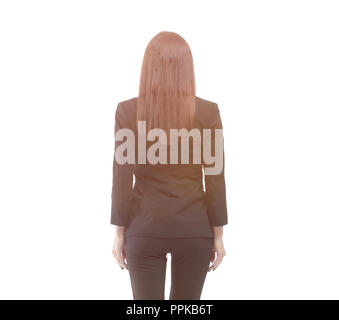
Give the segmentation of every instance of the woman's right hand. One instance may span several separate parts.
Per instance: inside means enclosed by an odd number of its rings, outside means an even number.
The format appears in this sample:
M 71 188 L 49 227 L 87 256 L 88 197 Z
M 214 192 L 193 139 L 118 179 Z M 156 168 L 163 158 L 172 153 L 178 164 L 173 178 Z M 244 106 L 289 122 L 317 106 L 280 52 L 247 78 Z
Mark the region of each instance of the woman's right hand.
M 208 268 L 208 271 L 214 271 L 219 266 L 226 254 L 222 237 L 223 233 L 223 228 L 222 226 L 220 227 L 213 227 L 214 231 L 214 240 L 212 252 L 211 257 L 211 261 L 212 265 Z

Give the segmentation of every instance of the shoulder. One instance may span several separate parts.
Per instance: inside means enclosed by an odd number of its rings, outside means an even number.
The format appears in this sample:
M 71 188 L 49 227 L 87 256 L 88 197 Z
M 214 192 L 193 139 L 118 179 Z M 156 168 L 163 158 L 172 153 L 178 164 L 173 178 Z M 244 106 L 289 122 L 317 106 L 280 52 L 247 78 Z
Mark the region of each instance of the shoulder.
M 137 102 L 137 97 L 133 98 L 119 102 L 117 106 L 116 113 L 130 113 L 136 110 Z
M 218 104 L 214 102 L 200 98 L 201 97 L 196 97 L 196 118 L 198 122 L 202 124 L 203 127 L 213 127 L 220 117 L 219 111 Z
M 136 117 L 137 102 L 137 98 L 130 98 L 132 99 L 125 100 L 118 103 L 115 114 L 115 118 L 116 122 L 119 122 L 121 126 L 122 125 L 126 127 L 128 127 L 135 123 Z

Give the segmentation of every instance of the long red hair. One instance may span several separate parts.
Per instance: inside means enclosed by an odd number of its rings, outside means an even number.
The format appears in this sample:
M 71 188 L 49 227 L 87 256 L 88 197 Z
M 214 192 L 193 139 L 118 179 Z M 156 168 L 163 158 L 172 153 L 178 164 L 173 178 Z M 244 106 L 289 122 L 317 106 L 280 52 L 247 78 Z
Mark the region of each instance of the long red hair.
M 137 106 L 137 120 L 146 120 L 146 129 L 160 128 L 165 130 L 185 128 L 189 129 L 193 127 L 195 108 L 195 80 L 192 54 L 189 46 L 185 40 L 179 35 L 173 32 L 168 32 L 164 31 L 159 33 L 151 39 L 145 51 L 140 78 L 139 94 Z

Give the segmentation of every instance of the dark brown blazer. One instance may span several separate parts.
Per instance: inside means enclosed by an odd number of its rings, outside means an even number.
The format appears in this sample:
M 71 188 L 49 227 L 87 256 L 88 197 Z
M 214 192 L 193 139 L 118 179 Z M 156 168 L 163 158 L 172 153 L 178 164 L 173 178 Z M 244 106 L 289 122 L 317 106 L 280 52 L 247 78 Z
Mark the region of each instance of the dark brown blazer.
M 226 201 L 224 170 L 218 175 L 203 175 L 204 163 L 196 164 L 118 164 L 114 157 L 113 166 L 113 184 L 112 191 L 111 224 L 125 226 L 125 236 L 140 236 L 170 238 L 193 237 L 213 237 L 212 226 L 221 226 L 228 223 Z M 223 129 L 217 104 L 200 98 L 196 97 L 195 126 L 200 129 Z M 137 97 L 119 103 L 115 115 L 115 132 L 122 128 L 130 128 L 137 135 L 136 117 Z M 115 141 L 115 149 L 123 142 Z M 133 174 L 136 180 L 133 185 Z M 203 185 L 203 177 L 205 186 L 205 191 Z

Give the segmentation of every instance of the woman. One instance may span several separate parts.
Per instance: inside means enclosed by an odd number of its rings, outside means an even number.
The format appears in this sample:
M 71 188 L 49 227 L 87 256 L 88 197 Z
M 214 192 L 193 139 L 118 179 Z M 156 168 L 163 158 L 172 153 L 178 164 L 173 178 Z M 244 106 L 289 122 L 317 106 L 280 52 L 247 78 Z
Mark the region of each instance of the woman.
M 152 39 L 146 49 L 142 67 L 138 97 L 119 103 L 116 111 L 115 122 L 116 141 L 113 168 L 113 177 L 111 223 L 116 226 L 113 254 L 121 269 L 128 269 L 131 281 L 134 299 L 160 300 L 164 298 L 165 273 L 166 269 L 166 254 L 171 253 L 171 283 L 170 300 L 180 299 L 199 300 L 207 272 L 216 269 L 225 255 L 222 237 L 223 225 L 227 225 L 227 216 L 224 172 L 223 143 L 217 145 L 217 133 L 223 129 L 217 104 L 195 96 L 195 83 L 192 54 L 186 41 L 176 33 L 168 32 L 161 32 Z M 209 148 L 215 156 L 220 149 L 222 162 L 219 172 L 207 174 L 207 170 L 212 170 L 213 164 L 205 158 Z M 196 133 L 188 137 L 189 144 L 182 142 L 186 132 Z M 198 145 L 202 147 L 200 151 L 193 148 Z M 171 137 L 173 132 L 177 133 L 176 139 Z M 174 142 L 178 143 L 176 148 Z

